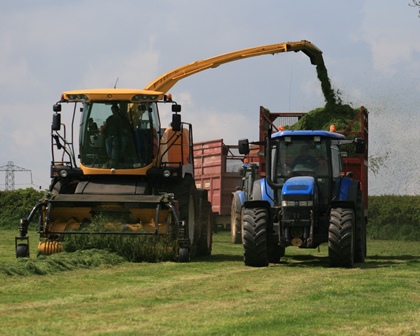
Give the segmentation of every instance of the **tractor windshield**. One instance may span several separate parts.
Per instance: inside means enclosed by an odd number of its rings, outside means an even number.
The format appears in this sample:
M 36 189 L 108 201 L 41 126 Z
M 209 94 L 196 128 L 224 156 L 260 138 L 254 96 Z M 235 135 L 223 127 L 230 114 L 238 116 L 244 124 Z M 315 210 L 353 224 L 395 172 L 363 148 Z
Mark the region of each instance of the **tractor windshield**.
M 83 165 L 87 167 L 98 168 L 115 168 L 126 169 L 143 167 L 149 165 L 156 156 L 158 149 L 158 131 L 160 128 L 157 107 L 157 103 L 150 103 L 136 104 L 124 102 L 105 102 L 101 103 L 95 102 L 84 105 L 82 119 L 80 127 L 80 160 Z
M 286 179 L 292 176 L 302 176 L 309 175 L 319 178 L 328 177 L 329 165 L 328 166 L 329 148 L 325 138 L 315 142 L 312 137 L 302 137 L 296 138 L 288 137 L 284 137 L 275 142 L 273 157 L 273 171 L 278 178 Z

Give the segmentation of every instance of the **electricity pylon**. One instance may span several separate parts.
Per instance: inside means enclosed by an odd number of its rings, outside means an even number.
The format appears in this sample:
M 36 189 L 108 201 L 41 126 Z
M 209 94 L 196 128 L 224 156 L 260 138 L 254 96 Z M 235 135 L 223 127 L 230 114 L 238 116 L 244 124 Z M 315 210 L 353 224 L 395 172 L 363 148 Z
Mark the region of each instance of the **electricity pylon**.
M 33 183 L 32 178 L 32 174 L 31 170 L 19 167 L 15 165 L 14 165 L 13 161 L 8 161 L 7 165 L 1 166 L 0 167 L 0 171 L 4 171 L 6 172 L 5 177 L 5 190 L 14 190 L 15 188 L 15 172 L 30 172 L 31 180 L 31 184 Z

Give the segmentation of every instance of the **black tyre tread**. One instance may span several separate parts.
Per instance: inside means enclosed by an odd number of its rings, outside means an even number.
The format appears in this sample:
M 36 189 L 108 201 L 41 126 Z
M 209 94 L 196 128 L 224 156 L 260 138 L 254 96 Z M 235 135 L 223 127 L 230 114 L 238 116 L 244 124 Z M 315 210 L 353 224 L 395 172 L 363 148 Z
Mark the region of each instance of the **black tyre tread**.
M 232 197 L 231 214 L 231 237 L 232 243 L 237 244 L 242 243 L 241 230 L 241 213 L 236 210 L 238 210 L 236 206 L 236 201 L 234 197 Z
M 269 261 L 268 261 L 267 226 L 268 214 L 266 208 L 252 208 L 250 209 L 245 209 L 244 212 L 243 224 L 244 222 L 243 232 L 244 262 L 246 266 L 261 267 L 268 266 Z
M 17 246 L 16 253 L 16 257 L 19 258 L 25 258 L 29 257 L 29 248 L 28 244 L 18 244 Z
M 212 221 L 211 206 L 210 202 L 204 200 L 200 200 L 200 235 L 198 239 L 197 256 L 207 256 L 211 255 L 212 247 L 212 229 L 213 225 Z
M 352 209 L 344 208 L 333 208 L 331 211 L 328 239 L 329 261 L 331 267 L 353 267 L 354 259 L 354 246 L 353 242 L 354 218 L 354 212 Z

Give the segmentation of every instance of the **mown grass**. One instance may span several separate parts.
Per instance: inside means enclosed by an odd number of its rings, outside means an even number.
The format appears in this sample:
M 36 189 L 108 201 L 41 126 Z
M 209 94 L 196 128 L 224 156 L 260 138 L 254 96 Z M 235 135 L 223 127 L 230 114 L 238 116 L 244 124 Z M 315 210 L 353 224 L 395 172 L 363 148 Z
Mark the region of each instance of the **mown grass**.
M 44 275 L 12 275 L 0 274 L 0 334 L 11 335 L 257 335 L 420 335 L 420 246 L 418 242 L 368 241 L 369 254 L 366 262 L 351 269 L 329 268 L 326 245 L 318 250 L 286 249 L 286 256 L 281 263 L 264 268 L 251 268 L 243 265 L 241 246 L 231 244 L 228 232 L 214 234 L 213 255 L 187 264 L 170 262 L 154 263 L 135 263 L 123 262 L 113 265 L 107 261 L 84 268 L 78 267 Z M 13 231 L 0 231 L 0 267 L 14 262 Z M 30 243 L 36 246 L 34 237 Z M 64 260 L 70 256 L 62 255 Z M 31 251 L 34 260 L 36 254 Z M 100 252 L 93 251 L 92 256 Z

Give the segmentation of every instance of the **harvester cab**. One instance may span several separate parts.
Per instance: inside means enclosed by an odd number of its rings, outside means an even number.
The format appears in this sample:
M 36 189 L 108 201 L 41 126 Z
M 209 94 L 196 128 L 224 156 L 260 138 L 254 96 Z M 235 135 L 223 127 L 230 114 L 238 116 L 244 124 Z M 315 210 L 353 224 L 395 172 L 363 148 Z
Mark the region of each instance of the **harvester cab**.
M 51 183 L 47 197 L 35 206 L 28 218 L 21 221 L 20 237 L 16 237 L 16 257 L 30 256 L 27 235 L 28 224 L 39 214 L 39 230 L 41 238 L 38 247 L 38 253 L 47 254 L 61 251 L 66 236 L 87 234 L 108 235 L 132 235 L 157 236 L 174 251 L 176 258 L 181 261 L 189 261 L 192 255 L 211 253 L 211 215 L 206 193 L 195 188 L 192 156 L 193 152 L 192 125 L 180 121 L 181 106 L 172 101 L 172 97 L 157 91 L 125 89 L 96 89 L 64 92 L 59 102 L 54 105 L 51 139 L 52 160 L 51 165 Z M 167 129 L 161 128 L 158 104 L 171 104 L 173 115 L 171 124 Z M 73 113 L 70 126 L 62 123 L 61 112 L 62 104 L 73 104 Z M 80 110 L 78 149 L 74 144 L 75 136 L 74 122 Z
M 314 248 L 323 243 L 328 243 L 329 251 L 329 261 L 331 266 L 352 267 L 355 262 L 363 262 L 366 252 L 366 233 L 362 189 L 362 183 L 358 180 L 353 179 L 345 174 L 342 159 L 343 146 L 351 146 L 350 150 L 358 154 L 363 153 L 365 146 L 363 137 L 349 140 L 343 135 L 332 131 L 286 130 L 273 133 L 269 132 L 265 142 L 266 166 L 266 176 L 254 182 L 252 198 L 244 203 L 243 212 L 243 231 L 242 240 L 244 248 L 244 261 L 246 265 L 258 267 L 267 266 L 269 262 L 278 262 L 284 255 L 286 246 L 295 246 L 303 248 Z M 249 141 L 245 139 L 238 142 L 239 150 L 243 155 L 249 153 Z

